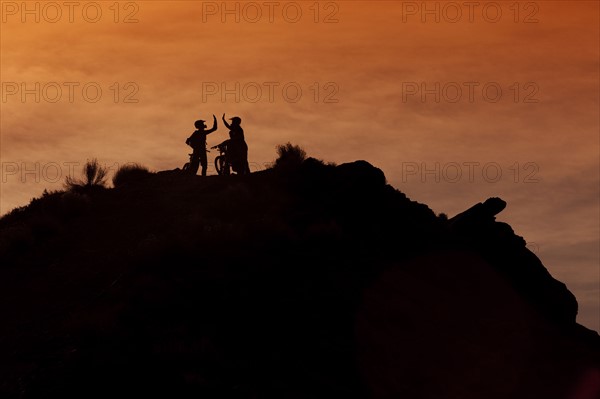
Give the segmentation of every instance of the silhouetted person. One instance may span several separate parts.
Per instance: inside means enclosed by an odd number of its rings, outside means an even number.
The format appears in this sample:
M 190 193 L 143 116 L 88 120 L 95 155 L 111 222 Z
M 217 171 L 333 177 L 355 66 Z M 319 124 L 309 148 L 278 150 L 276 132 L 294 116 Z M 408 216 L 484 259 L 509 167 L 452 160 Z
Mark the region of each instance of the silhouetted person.
M 186 140 L 186 144 L 193 148 L 193 153 L 191 158 L 189 171 L 194 175 L 196 175 L 200 164 L 202 167 L 202 176 L 206 176 L 207 164 L 206 136 L 211 133 L 217 130 L 217 123 L 216 116 L 213 114 L 213 126 L 210 130 L 205 130 L 207 126 L 203 120 L 197 120 L 194 124 L 197 130 L 193 132 L 191 136 Z
M 225 125 L 229 130 L 230 140 L 227 141 L 228 156 L 233 170 L 239 174 L 246 174 L 250 173 L 248 162 L 248 147 L 245 141 L 244 132 L 241 126 L 241 118 L 237 117 L 230 118 L 232 124 L 229 124 L 225 118 L 225 113 L 222 118 Z

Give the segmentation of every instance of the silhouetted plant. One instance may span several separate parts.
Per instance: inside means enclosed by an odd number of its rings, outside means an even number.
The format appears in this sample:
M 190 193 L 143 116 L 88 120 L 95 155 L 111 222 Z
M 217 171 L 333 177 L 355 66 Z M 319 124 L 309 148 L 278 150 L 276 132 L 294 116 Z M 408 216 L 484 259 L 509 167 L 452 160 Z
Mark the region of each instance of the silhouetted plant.
M 93 159 L 84 165 L 82 173 L 83 177 L 81 178 L 76 178 L 70 175 L 65 178 L 65 187 L 70 190 L 75 190 L 83 188 L 100 187 L 106 187 L 106 184 L 108 169 L 101 166 L 97 159 Z
M 299 146 L 291 144 L 290 142 L 282 145 L 278 145 L 276 148 L 278 156 L 274 164 L 274 168 L 282 168 L 286 169 L 296 167 L 302 164 L 306 159 L 307 155 L 305 150 Z
M 132 164 L 127 164 L 120 167 L 117 171 L 113 177 L 113 184 L 115 188 L 124 186 L 132 182 L 138 181 L 150 175 L 151 173 L 148 168 L 139 164 L 136 163 Z

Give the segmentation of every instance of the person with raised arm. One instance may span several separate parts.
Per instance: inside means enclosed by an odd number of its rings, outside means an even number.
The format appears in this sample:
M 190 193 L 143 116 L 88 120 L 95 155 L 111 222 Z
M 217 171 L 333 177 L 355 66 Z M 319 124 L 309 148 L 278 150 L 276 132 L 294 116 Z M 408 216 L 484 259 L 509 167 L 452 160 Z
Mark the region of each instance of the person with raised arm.
M 222 119 L 225 125 L 229 130 L 230 141 L 229 139 L 227 145 L 228 154 L 232 168 L 237 174 L 249 174 L 250 172 L 248 162 L 248 147 L 245 138 L 243 129 L 241 126 L 241 118 L 236 116 L 229 119 L 232 123 L 228 123 L 224 113 Z
M 217 120 L 215 115 L 213 115 L 213 125 L 211 129 L 206 130 L 207 128 L 204 120 L 197 120 L 194 124 L 197 130 L 193 132 L 191 136 L 186 139 L 186 144 L 193 148 L 193 153 L 191 157 L 189 171 L 191 174 L 196 175 L 200 165 L 202 166 L 202 176 L 206 176 L 207 166 L 207 160 L 206 139 L 207 135 L 217 130 Z

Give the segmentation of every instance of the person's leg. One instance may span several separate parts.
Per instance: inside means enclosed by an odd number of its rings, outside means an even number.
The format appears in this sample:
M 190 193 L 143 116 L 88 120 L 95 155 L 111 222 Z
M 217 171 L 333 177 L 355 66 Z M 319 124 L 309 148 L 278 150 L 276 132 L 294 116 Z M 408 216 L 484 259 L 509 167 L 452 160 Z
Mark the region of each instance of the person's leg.
M 250 170 L 248 160 L 248 147 L 245 141 L 243 141 L 242 149 L 243 165 L 243 166 L 245 170 L 245 174 L 250 174 Z
M 199 167 L 199 161 L 196 157 L 196 159 L 192 159 L 189 170 L 190 174 L 195 175 L 197 174 Z
M 200 154 L 200 163 L 202 167 L 202 176 L 206 176 L 207 170 L 207 158 L 206 151 L 205 151 Z
M 233 168 L 236 173 L 241 175 L 245 173 L 245 162 L 243 158 L 243 146 L 242 148 L 243 143 L 239 140 L 232 140 L 232 162 Z
M 237 168 L 236 149 L 236 145 L 235 140 L 230 139 L 227 148 L 227 155 L 231 169 L 233 172 L 237 172 Z
M 200 161 L 198 152 L 195 149 L 194 152 L 190 161 L 190 165 L 189 170 L 190 174 L 195 175 L 196 175 L 199 168 Z

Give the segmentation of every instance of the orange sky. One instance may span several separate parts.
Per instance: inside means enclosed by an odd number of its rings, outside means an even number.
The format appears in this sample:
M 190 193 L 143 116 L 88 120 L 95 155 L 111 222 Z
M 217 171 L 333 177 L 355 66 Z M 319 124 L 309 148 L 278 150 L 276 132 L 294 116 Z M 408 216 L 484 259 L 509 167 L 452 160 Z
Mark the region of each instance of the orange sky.
M 181 1 L 120 1 L 118 16 L 113 1 L 77 2 L 71 10 L 64 2 L 27 2 L 28 15 L 20 2 L 2 1 L 1 46 L 1 214 L 26 203 L 44 190 L 61 187 L 57 172 L 64 175 L 74 163 L 78 172 L 84 161 L 95 156 L 108 165 L 139 162 L 155 170 L 180 168 L 189 153 L 183 141 L 192 132 L 194 120 L 223 114 L 241 116 L 250 148 L 249 158 L 255 171 L 274 159 L 274 146 L 288 141 L 302 145 L 312 156 L 339 163 L 363 158 L 383 169 L 390 183 L 411 197 L 451 216 L 490 196 L 499 196 L 509 203 L 499 219 L 510 223 L 528 242 L 554 276 L 567 284 L 580 301 L 580 323 L 600 331 L 599 130 L 599 10 L 598 1 L 481 2 L 472 9 L 460 2 L 422 2 L 398 1 L 272 2 L 272 17 L 265 2 L 226 2 L 229 15 L 221 2 Z M 208 139 L 212 146 L 228 136 L 222 127 Z M 94 103 L 95 87 L 100 87 L 103 95 Z M 137 87 L 133 103 L 123 102 Z M 222 99 L 222 84 L 232 91 Z M 421 98 L 422 84 L 430 93 Z M 298 86 L 303 93 L 293 102 Z M 24 95 L 22 84 L 31 92 Z

